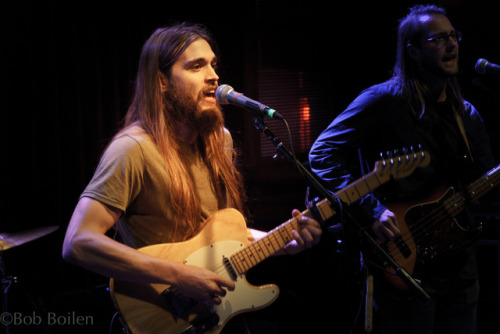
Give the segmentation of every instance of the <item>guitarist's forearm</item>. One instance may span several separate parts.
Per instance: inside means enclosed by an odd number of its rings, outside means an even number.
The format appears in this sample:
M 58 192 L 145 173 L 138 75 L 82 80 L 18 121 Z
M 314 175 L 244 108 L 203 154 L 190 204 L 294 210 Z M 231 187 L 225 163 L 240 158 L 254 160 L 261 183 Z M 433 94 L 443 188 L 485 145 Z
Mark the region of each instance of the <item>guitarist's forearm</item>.
M 178 265 L 170 261 L 158 258 L 144 254 L 132 248 L 115 241 L 106 236 L 90 231 L 81 231 L 65 243 L 64 259 L 71 263 L 105 276 L 123 280 L 144 283 L 157 283 L 170 284 L 171 277 L 176 274 Z
M 70 221 L 63 245 L 63 257 L 67 261 L 102 275 L 131 281 L 149 283 L 167 283 L 175 273 L 178 265 L 166 260 L 143 254 L 132 248 L 118 242 L 106 236 L 107 231 L 113 226 L 120 216 L 121 212 L 98 201 L 84 197 L 78 202 Z

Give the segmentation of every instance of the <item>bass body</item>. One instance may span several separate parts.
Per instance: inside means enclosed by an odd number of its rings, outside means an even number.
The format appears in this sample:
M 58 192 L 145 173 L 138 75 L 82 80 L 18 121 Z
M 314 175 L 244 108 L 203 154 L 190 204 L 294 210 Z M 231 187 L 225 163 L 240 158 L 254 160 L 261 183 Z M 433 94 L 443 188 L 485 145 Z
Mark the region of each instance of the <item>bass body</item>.
M 403 268 L 410 274 L 414 273 L 416 266 L 420 265 L 424 267 L 427 262 L 442 254 L 459 249 L 470 244 L 478 238 L 482 229 L 482 225 L 460 224 L 457 219 L 459 215 L 465 214 L 464 210 L 467 205 L 473 204 L 480 198 L 500 183 L 500 164 L 466 187 L 464 192 L 458 192 L 452 187 L 439 187 L 428 196 L 417 200 L 401 203 L 385 203 L 384 205 L 395 214 L 399 224 L 400 237 L 395 240 L 381 243 L 391 255 L 398 265 Z M 406 290 L 410 287 L 394 272 L 393 268 L 386 268 L 384 275 L 393 287 L 399 290 Z

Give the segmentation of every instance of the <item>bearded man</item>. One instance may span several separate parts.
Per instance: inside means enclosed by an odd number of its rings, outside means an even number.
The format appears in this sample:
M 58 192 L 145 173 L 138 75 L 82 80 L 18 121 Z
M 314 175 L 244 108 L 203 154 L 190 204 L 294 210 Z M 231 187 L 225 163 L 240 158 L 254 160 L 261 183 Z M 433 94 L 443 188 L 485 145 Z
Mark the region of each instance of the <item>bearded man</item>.
M 209 269 L 146 254 L 136 249 L 145 246 L 186 241 L 198 234 L 209 216 L 221 209 L 234 208 L 244 213 L 243 181 L 235 165 L 235 153 L 230 133 L 224 126 L 223 115 L 214 94 L 218 86 L 216 43 L 205 28 L 199 25 L 180 24 L 174 26 L 157 29 L 144 44 L 140 58 L 134 96 L 125 118 L 124 126 L 114 137 L 104 153 L 93 177 L 81 196 L 70 221 L 63 247 L 63 257 L 67 260 L 97 273 L 119 280 L 141 283 L 157 283 L 169 285 L 179 294 L 210 306 L 219 305 L 226 292 L 235 288 L 234 279 L 224 277 Z M 321 232 L 318 222 L 293 210 L 292 215 L 301 223 L 301 232 L 293 231 L 293 238 L 280 252 L 296 253 L 318 242 Z M 265 236 L 264 232 L 244 229 L 250 242 Z M 116 224 L 123 244 L 105 235 Z

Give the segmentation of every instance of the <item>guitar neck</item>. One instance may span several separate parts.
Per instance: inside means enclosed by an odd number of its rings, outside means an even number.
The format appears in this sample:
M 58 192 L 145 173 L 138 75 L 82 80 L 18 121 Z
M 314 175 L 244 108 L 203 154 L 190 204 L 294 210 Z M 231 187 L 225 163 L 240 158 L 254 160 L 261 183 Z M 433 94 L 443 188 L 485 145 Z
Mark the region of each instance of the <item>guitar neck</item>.
M 294 239 L 292 233 L 293 229 L 300 232 L 301 227 L 296 218 L 292 218 L 270 231 L 267 235 L 232 255 L 231 259 L 237 270 L 241 274 L 243 274 L 253 267 L 282 249 L 287 244 Z M 336 196 L 343 202 L 349 205 L 363 197 L 383 183 L 377 175 L 377 172 L 373 171 L 342 189 L 336 192 Z M 335 215 L 334 211 L 331 204 L 326 198 L 316 204 L 316 208 L 323 221 L 327 220 Z M 305 210 L 302 214 L 311 217 L 313 216 L 309 210 Z
M 451 217 L 456 217 L 465 207 L 469 203 L 474 203 L 484 195 L 495 187 L 500 183 L 500 165 L 498 165 L 480 178 L 470 184 L 466 187 L 467 195 L 461 192 L 455 193 L 444 201 L 442 203 L 444 208 Z
M 500 165 L 499 165 L 492 169 L 480 178 L 472 183 L 467 187 L 467 191 L 469 196 L 470 201 L 473 202 L 480 198 L 495 187 L 500 183 Z
M 280 250 L 288 243 L 293 240 L 292 230 L 300 231 L 300 225 L 295 217 L 291 219 L 272 230 L 264 237 L 254 242 L 248 246 L 238 251 L 231 256 L 231 261 L 240 275 L 244 274 L 250 269 Z M 308 209 L 307 211 L 302 214 L 308 214 Z

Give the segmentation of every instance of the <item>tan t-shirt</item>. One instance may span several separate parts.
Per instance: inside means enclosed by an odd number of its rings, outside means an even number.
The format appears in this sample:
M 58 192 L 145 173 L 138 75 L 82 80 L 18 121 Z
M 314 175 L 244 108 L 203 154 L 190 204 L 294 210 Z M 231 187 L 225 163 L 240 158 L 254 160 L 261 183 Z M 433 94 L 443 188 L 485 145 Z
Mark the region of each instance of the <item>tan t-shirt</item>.
M 81 196 L 95 199 L 103 203 L 123 211 L 123 216 L 117 221 L 117 226 L 124 243 L 132 247 L 137 248 L 154 244 L 181 241 L 173 238 L 174 226 L 172 220 L 171 198 L 168 190 L 169 178 L 164 167 L 164 161 L 150 137 L 139 127 L 132 127 L 119 137 L 113 140 L 105 151 L 93 177 Z M 189 146 L 183 152 L 183 156 L 187 161 L 200 198 L 203 220 L 219 209 L 214 191 L 207 169 L 198 153 L 193 151 Z M 232 150 L 232 140 L 230 134 L 226 130 L 226 142 L 228 153 Z M 181 234 L 183 224 L 178 224 Z

